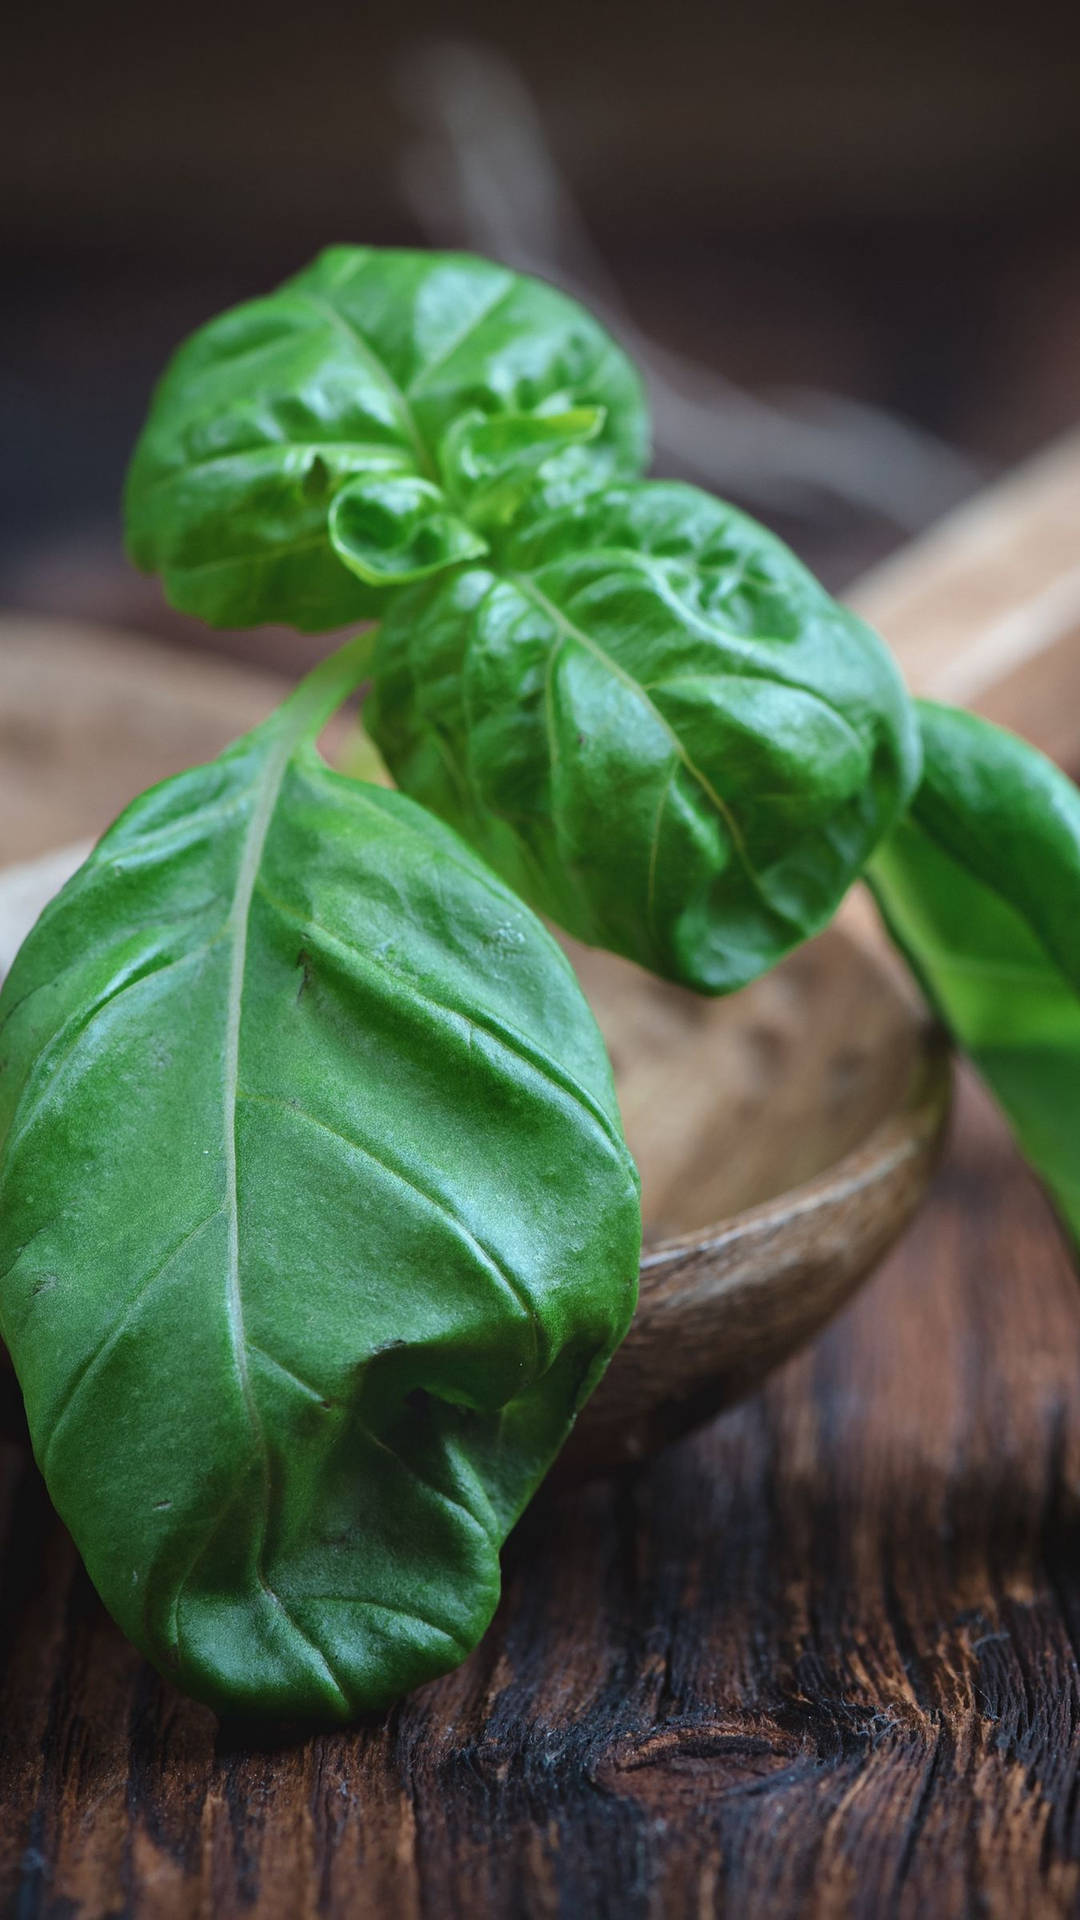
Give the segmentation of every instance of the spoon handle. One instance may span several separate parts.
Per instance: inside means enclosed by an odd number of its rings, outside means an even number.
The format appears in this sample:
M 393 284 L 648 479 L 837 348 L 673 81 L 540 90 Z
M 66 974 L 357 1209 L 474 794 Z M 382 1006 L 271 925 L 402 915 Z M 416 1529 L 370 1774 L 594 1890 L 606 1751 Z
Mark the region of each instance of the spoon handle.
M 933 530 L 860 579 L 844 597 L 887 638 L 914 692 L 970 708 L 1020 733 L 1074 773 L 1080 770 L 1080 431 L 1074 430 L 945 518 Z

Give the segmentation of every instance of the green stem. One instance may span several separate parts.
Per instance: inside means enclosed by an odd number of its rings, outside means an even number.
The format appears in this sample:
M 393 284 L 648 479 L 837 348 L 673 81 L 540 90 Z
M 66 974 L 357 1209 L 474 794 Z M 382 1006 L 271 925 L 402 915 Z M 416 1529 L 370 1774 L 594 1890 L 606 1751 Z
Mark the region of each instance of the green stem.
M 352 637 L 305 676 L 276 712 L 273 723 L 284 724 L 292 739 L 314 738 L 347 698 L 370 676 L 378 629 L 373 625 Z
M 364 715 L 362 710 L 356 717 L 355 729 L 350 732 L 335 759 L 336 769 L 351 779 L 391 788 L 394 783 L 384 760 L 365 724 Z

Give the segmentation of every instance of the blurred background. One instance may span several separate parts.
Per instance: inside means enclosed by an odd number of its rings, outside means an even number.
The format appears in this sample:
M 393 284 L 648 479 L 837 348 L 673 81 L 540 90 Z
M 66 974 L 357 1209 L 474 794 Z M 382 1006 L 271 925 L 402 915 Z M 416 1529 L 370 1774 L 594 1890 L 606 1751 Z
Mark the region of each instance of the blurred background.
M 1080 12 L 1032 1 L 1010 13 L 972 4 L 834 6 L 811 0 L 641 8 L 552 0 L 525 8 L 488 0 L 244 8 L 191 0 L 180 11 L 50 7 L 24 11 L 6 30 L 0 221 L 6 288 L 1 315 L 0 604 L 104 623 L 290 666 L 314 644 L 280 632 L 215 636 L 163 608 L 157 587 L 127 569 L 118 530 L 122 472 L 155 376 L 175 343 L 203 317 L 275 283 L 329 241 L 470 246 L 546 275 L 585 296 L 648 369 L 657 424 L 657 469 L 693 478 L 737 500 L 781 531 L 836 589 L 995 474 L 1080 419 Z

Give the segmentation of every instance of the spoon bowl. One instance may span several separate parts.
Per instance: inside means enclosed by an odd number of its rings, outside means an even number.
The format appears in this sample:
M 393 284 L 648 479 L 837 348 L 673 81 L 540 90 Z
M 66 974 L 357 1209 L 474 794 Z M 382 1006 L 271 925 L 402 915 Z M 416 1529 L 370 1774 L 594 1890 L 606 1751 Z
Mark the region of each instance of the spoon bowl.
M 641 1173 L 644 1228 L 638 1307 L 630 1331 L 578 1421 L 555 1471 L 560 1480 L 578 1479 L 636 1461 L 752 1391 L 770 1371 L 814 1337 L 868 1276 L 906 1226 L 926 1190 L 944 1135 L 952 1087 L 946 1039 L 868 946 L 836 925 L 730 1000 L 710 1000 L 660 981 L 620 959 L 566 944 L 609 1045 L 628 1141 Z

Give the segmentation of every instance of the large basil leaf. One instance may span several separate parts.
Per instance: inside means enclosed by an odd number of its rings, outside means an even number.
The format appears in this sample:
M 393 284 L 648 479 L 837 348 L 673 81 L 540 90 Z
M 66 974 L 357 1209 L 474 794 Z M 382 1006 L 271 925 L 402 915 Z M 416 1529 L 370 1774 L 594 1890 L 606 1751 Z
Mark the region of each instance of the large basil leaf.
M 129 550 L 140 568 L 160 571 L 172 603 L 215 624 L 245 625 L 273 619 L 315 632 L 378 613 L 387 594 L 342 565 L 328 538 L 327 515 L 334 496 L 350 480 L 405 474 L 442 486 L 439 447 L 461 414 L 557 415 L 581 407 L 602 409 L 598 434 L 588 450 L 594 482 L 641 471 L 648 427 L 638 376 L 603 328 L 569 298 L 540 282 L 466 255 L 334 247 L 278 290 L 212 320 L 181 346 L 159 385 L 130 469 L 125 502 Z
M 0 1318 L 24 1391 L 37 1460 L 105 1602 L 139 1648 L 187 1689 L 219 1706 L 333 1720 L 384 1702 L 459 1661 L 486 1626 L 498 1594 L 498 1550 L 627 1324 L 633 1306 L 640 1230 L 636 1175 L 622 1140 L 604 1047 L 566 960 L 532 916 L 451 833 L 405 798 L 333 774 L 310 744 L 319 725 L 365 670 L 356 645 L 318 671 L 275 717 L 215 762 L 150 791 L 123 815 L 29 937 L 0 996 Z
M 822 926 L 908 798 L 918 774 L 918 732 L 897 669 L 876 636 L 829 597 L 782 544 L 745 516 L 688 485 L 656 482 L 613 488 L 511 529 L 494 559 L 410 589 L 389 608 L 378 642 L 371 727 L 399 785 L 454 824 L 526 898 L 582 939 L 624 953 L 655 971 L 712 993 L 737 989 Z
M 890 931 L 907 956 L 930 999 L 1002 1103 L 1025 1153 L 1049 1187 L 1076 1242 L 1080 1245 L 1080 790 L 1030 744 L 970 714 L 928 703 L 918 703 L 924 746 L 924 777 L 910 812 L 878 852 L 867 874 Z

